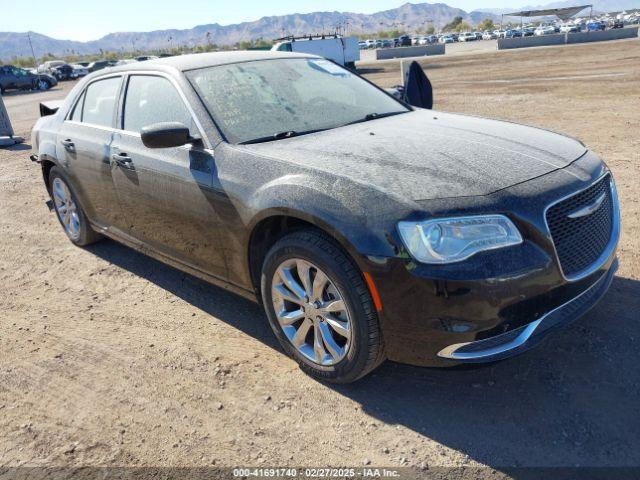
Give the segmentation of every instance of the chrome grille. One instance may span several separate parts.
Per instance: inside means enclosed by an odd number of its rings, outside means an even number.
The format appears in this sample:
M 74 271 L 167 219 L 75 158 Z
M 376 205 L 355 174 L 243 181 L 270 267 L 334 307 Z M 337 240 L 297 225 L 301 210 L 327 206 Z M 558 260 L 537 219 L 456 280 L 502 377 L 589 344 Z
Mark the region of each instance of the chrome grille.
M 614 204 L 612 196 L 610 175 L 608 174 L 595 184 L 580 192 L 551 206 L 546 213 L 546 219 L 564 275 L 569 278 L 578 274 L 596 262 L 611 240 L 614 224 Z M 604 195 L 604 199 L 597 209 L 590 212 L 590 207 L 594 208 Z M 572 219 L 570 215 L 582 215 Z

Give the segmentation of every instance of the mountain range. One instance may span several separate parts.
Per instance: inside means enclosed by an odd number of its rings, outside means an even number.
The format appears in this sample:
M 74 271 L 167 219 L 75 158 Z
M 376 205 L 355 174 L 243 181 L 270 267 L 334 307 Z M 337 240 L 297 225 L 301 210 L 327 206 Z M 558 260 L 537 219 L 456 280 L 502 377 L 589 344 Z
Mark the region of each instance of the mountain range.
M 34 32 L 0 32 L 0 59 L 9 60 L 14 57 L 30 56 L 29 35 L 37 57 L 45 55 L 91 54 L 106 51 L 130 52 L 136 50 L 151 51 L 180 46 L 193 46 L 203 44 L 232 45 L 240 41 L 264 39 L 269 40 L 287 35 L 303 35 L 333 32 L 339 24 L 349 33 L 374 33 L 381 30 L 400 29 L 411 31 L 431 25 L 440 29 L 458 15 L 473 26 L 487 17 L 497 22 L 503 13 L 516 10 L 541 8 L 537 7 L 522 7 L 510 9 L 481 9 L 469 12 L 441 3 L 407 3 L 397 8 L 370 14 L 346 12 L 320 12 L 263 17 L 258 20 L 229 25 L 215 23 L 200 25 L 190 29 L 179 30 L 175 29 L 146 32 L 125 32 L 111 33 L 97 40 L 86 42 L 56 39 Z M 615 11 L 640 7 L 640 0 L 594 0 L 594 10 L 602 12 Z M 575 5 L 577 2 L 561 1 L 544 6 L 544 9 Z

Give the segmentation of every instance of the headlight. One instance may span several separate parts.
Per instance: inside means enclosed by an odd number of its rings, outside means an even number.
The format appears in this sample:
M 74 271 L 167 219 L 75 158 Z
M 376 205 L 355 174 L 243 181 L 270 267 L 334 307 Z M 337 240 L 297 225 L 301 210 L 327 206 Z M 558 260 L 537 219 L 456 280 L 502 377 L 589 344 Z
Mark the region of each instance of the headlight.
M 398 226 L 403 242 L 410 253 L 417 261 L 432 264 L 441 264 L 457 262 L 466 259 L 479 252 L 499 248 L 520 244 L 523 240 L 519 232 L 511 220 L 502 215 L 488 215 L 484 216 L 472 216 L 429 220 L 421 222 L 400 222 Z

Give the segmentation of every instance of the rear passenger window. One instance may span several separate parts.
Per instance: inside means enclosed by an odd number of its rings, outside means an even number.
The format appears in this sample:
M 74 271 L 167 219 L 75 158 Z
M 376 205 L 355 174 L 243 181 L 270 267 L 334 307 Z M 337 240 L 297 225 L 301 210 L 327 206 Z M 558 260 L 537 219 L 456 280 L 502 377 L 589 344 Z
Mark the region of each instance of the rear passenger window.
M 187 126 L 193 134 L 194 128 L 193 119 L 180 95 L 170 81 L 163 77 L 144 75 L 134 75 L 129 79 L 124 108 L 124 130 L 134 132 L 140 132 L 143 127 L 162 122 L 179 122 Z
M 99 126 L 112 127 L 117 98 L 118 91 L 121 81 L 120 76 L 108 79 L 97 81 L 89 85 L 85 94 L 84 105 L 82 111 L 82 122 Z

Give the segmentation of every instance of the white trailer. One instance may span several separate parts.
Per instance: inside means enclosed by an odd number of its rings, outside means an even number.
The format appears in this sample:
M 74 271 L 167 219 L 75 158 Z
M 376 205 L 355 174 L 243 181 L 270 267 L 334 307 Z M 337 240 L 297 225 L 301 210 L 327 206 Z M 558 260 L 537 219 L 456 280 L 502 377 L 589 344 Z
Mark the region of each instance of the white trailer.
M 286 37 L 288 38 L 278 39 L 272 48 L 272 51 L 284 51 L 311 54 L 321 56 L 349 68 L 355 68 L 355 62 L 360 60 L 360 51 L 357 37 L 345 37 L 344 36 L 330 36 Z

